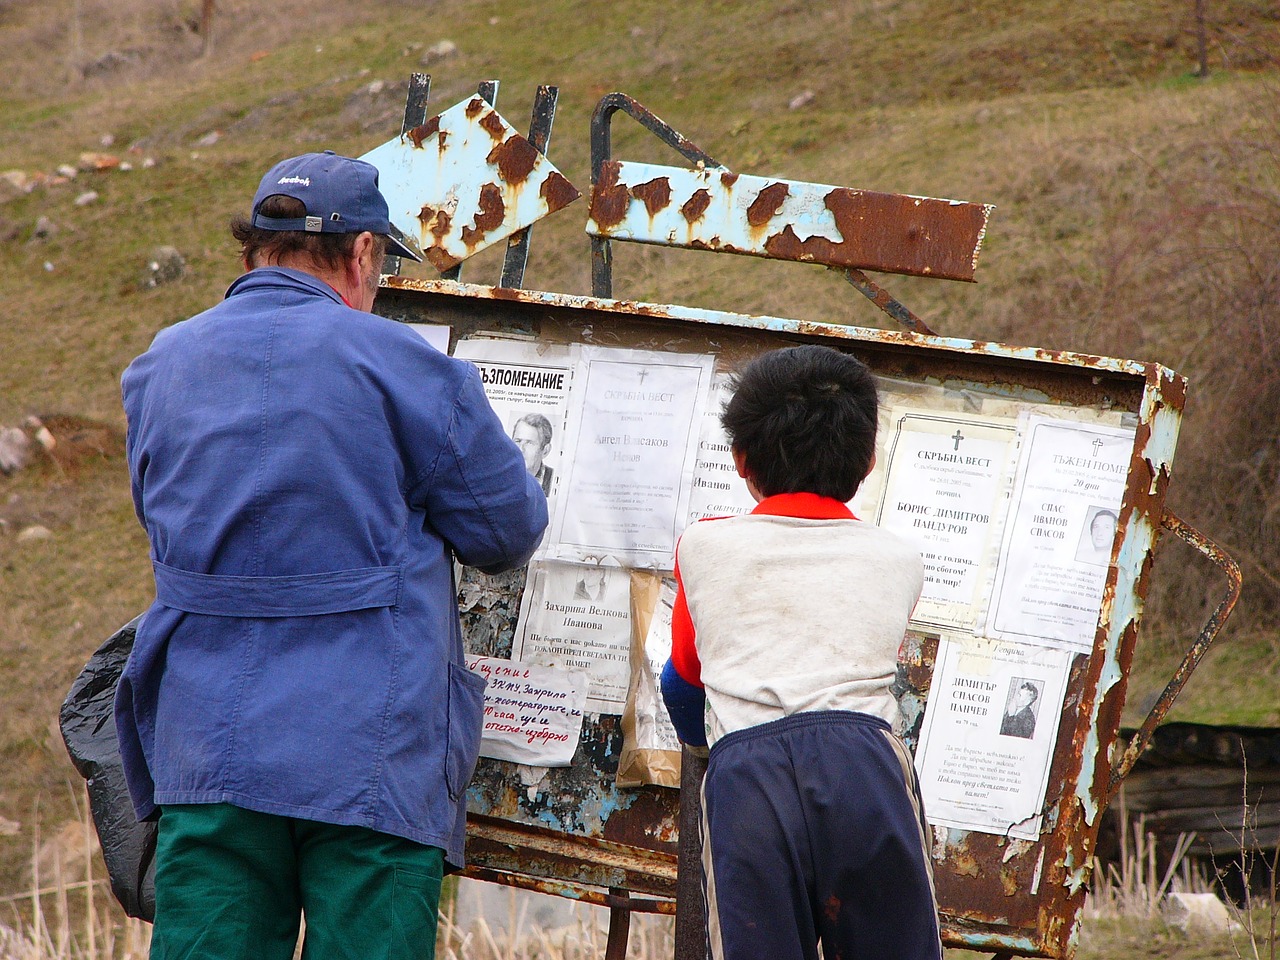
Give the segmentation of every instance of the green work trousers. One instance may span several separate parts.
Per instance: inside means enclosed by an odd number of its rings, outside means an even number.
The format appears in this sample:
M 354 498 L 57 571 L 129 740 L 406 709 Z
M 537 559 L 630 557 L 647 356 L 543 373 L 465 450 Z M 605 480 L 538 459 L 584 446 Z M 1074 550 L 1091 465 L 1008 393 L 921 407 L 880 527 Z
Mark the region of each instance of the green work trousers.
M 443 869 L 443 850 L 361 827 L 341 826 L 254 812 L 226 804 L 163 806 L 159 825 L 156 858 L 156 917 L 151 950 L 151 960 L 292 960 L 298 936 L 300 914 L 306 917 L 303 960 L 433 960 L 435 949 L 437 914 Z

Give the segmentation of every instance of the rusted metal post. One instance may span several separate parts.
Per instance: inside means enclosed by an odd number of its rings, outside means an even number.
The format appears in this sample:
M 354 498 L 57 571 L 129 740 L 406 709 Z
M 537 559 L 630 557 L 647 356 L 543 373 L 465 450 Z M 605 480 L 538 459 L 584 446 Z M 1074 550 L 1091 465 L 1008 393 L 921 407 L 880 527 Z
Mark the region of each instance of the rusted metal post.
M 426 74 L 415 72 L 410 75 L 406 99 L 405 109 L 402 122 L 401 137 L 407 135 L 409 131 L 425 123 L 430 90 L 431 77 Z M 383 269 L 384 275 L 399 275 L 401 268 L 401 257 L 387 256 Z
M 606 95 L 598 102 L 591 120 L 591 144 L 593 197 L 605 162 L 611 159 L 611 123 L 613 115 L 620 110 L 631 117 L 694 164 L 709 167 L 720 167 L 720 163 L 634 99 L 626 94 L 615 92 Z M 609 239 L 591 236 L 593 296 L 612 298 L 612 259 Z
M 614 901 L 610 909 L 610 923 L 606 947 L 605 960 L 625 960 L 628 942 L 631 910 L 625 902 L 629 897 L 628 890 L 612 887 L 610 892 Z
M 499 80 L 487 80 L 479 83 L 477 89 L 477 94 L 490 105 L 496 108 L 499 84 Z M 460 281 L 462 264 L 460 263 L 440 274 L 443 279 Z
M 539 85 L 535 96 L 528 140 L 538 152 L 545 155 L 548 149 L 558 96 L 558 86 Z M 512 235 L 509 239 L 499 286 L 510 289 L 522 287 L 527 262 L 532 227 L 528 227 Z
M 427 118 L 427 104 L 429 99 L 431 79 L 430 75 L 414 72 L 410 76 L 402 125 L 401 136 L 405 136 L 410 130 L 423 124 Z
M 704 960 L 707 954 L 704 891 L 702 881 L 701 848 L 701 788 L 708 760 L 686 747 L 682 749 L 679 818 L 679 835 L 674 960 Z
M 934 335 L 934 331 L 921 319 L 884 289 L 869 279 L 861 270 L 850 268 L 842 271 L 846 278 L 853 287 L 865 296 L 877 307 L 913 332 L 930 335 Z

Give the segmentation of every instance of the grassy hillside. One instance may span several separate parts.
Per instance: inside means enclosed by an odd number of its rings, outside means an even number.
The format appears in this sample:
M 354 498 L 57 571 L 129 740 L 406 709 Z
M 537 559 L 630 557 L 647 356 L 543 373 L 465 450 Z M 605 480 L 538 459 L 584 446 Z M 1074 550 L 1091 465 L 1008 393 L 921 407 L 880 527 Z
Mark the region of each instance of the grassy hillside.
M 586 7 L 562 1 L 292 2 L 283 18 L 279 6 L 220 0 L 209 55 L 192 27 L 199 3 L 78 0 L 73 11 L 28 0 L 1 0 L 0 169 L 49 174 L 89 152 L 110 152 L 134 168 L 84 173 L 25 192 L 0 186 L 0 426 L 62 414 L 62 455 L 0 481 L 0 817 L 22 826 L 10 837 L 0 828 L 0 892 L 17 884 L 30 849 L 36 802 L 46 825 L 69 816 L 71 771 L 53 727 L 58 702 L 92 648 L 150 601 L 145 541 L 133 518 L 119 448 L 118 374 L 159 329 L 216 301 L 238 269 L 226 229 L 271 161 L 313 148 L 360 154 L 398 132 L 406 79 L 414 69 L 434 75 L 432 106 L 449 107 L 486 78 L 502 79 L 498 109 L 522 127 L 537 83 L 559 84 L 561 97 L 550 157 L 583 190 L 589 183 L 588 118 L 599 96 L 614 89 L 631 94 L 736 171 L 997 204 L 974 285 L 887 277 L 886 286 L 942 333 L 1161 361 L 1194 379 L 1172 498 L 1177 512 L 1219 538 L 1244 561 L 1252 592 L 1215 658 L 1192 683 L 1177 716 L 1264 723 L 1280 721 L 1280 647 L 1273 639 L 1276 585 L 1276 319 L 1280 132 L 1275 111 L 1280 12 L 1265 0 L 1208 0 L 1211 76 L 1197 79 L 1191 0 L 1007 0 L 944 4 L 913 0 L 840 0 L 822 5 L 774 0 L 724 0 L 693 6 L 627 0 Z M 617 244 L 618 296 L 875 326 L 881 317 L 834 274 L 803 266 Z M 1152 697 L 1213 602 L 1214 574 L 1176 546 L 1163 549 L 1132 702 Z M 536 227 L 527 284 L 570 293 L 590 292 L 584 201 Z M 155 246 L 177 246 L 189 268 L 182 280 L 152 288 L 140 285 Z M 672 162 L 672 155 L 619 116 L 613 146 L 621 157 Z M 463 277 L 494 283 L 498 260 L 482 254 Z M 447 39 L 457 50 L 425 66 L 422 58 Z M 51 538 L 19 542 L 18 532 L 39 523 Z

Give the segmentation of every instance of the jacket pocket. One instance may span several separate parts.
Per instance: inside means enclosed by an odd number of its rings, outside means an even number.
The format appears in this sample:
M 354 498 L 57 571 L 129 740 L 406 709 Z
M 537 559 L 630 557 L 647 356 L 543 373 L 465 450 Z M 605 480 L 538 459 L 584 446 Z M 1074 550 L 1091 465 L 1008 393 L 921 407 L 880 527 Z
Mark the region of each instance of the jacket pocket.
M 449 797 L 457 801 L 468 785 L 477 762 L 483 723 L 483 694 L 488 682 L 481 676 L 456 663 L 449 663 L 447 751 L 445 766 L 446 781 Z

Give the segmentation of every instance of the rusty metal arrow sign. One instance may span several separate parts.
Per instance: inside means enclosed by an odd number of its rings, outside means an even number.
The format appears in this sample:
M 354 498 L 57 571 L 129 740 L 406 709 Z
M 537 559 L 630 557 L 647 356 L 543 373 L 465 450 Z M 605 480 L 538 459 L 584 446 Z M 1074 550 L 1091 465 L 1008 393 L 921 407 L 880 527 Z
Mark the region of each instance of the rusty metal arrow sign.
M 389 204 L 391 220 L 438 270 L 446 270 L 579 198 L 580 193 L 553 164 L 479 96 L 473 96 L 362 156 L 379 169 L 381 189 Z
M 595 236 L 727 252 L 908 275 L 972 281 L 992 205 L 883 193 L 795 181 L 740 175 L 721 167 L 680 168 L 608 159 L 603 165 L 592 193 L 587 232 Z

